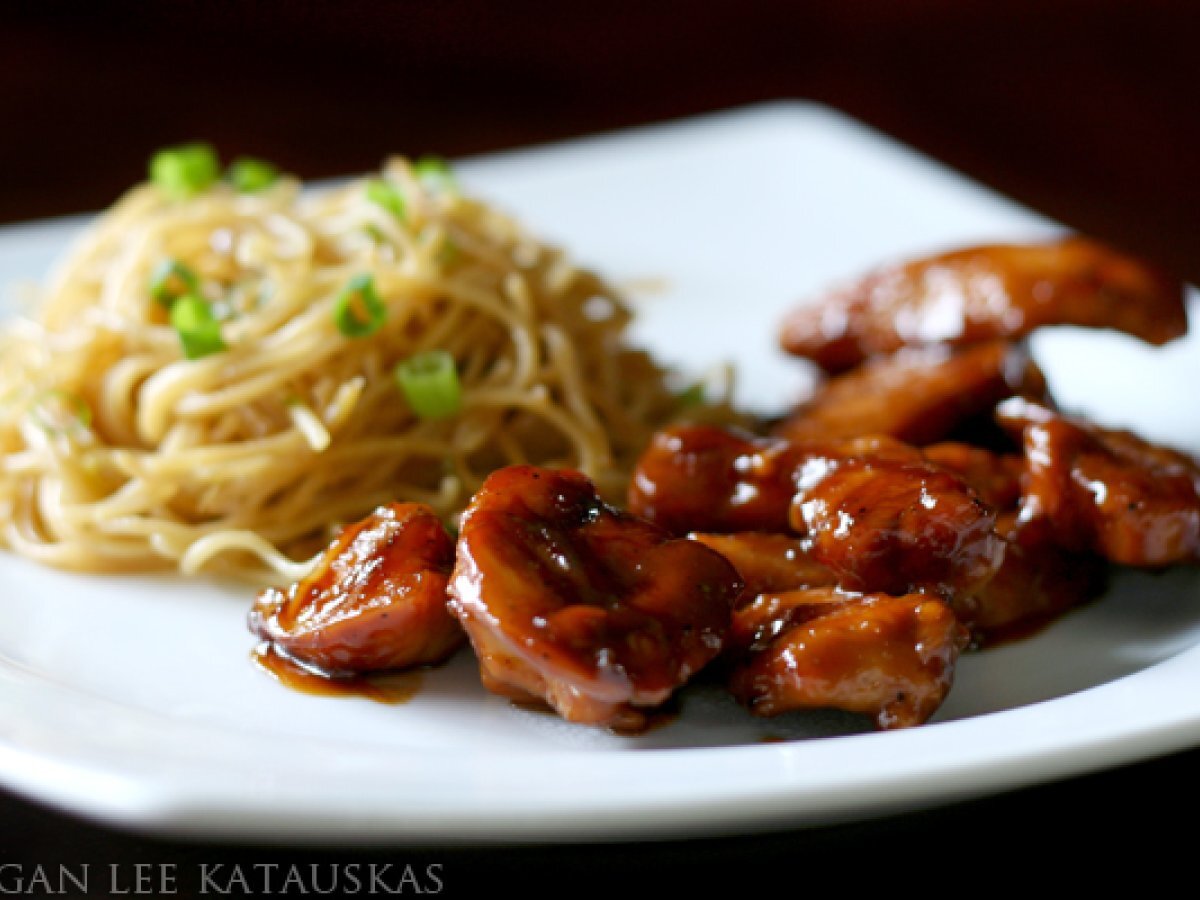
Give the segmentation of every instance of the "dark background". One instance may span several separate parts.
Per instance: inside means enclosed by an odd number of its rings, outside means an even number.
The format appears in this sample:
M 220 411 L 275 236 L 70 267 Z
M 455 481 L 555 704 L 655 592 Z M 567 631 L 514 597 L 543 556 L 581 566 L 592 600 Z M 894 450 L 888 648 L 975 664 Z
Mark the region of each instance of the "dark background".
M 202 136 L 225 152 L 263 155 L 308 178 L 373 169 L 389 152 L 461 155 L 540 142 L 774 98 L 809 98 L 838 107 L 1060 220 L 1153 257 L 1200 282 L 1200 180 L 1196 173 L 1200 143 L 1199 9 L 1196 4 L 1087 0 L 1032 3 L 989 0 L 895 0 L 687 2 L 526 3 L 455 0 L 224 3 L 201 0 L 155 3 L 114 0 L 89 4 L 42 2 L 4 6 L 0 42 L 0 221 L 101 208 L 143 175 L 146 157 L 156 147 Z
M 142 175 L 151 150 L 195 137 L 212 140 L 223 153 L 265 156 L 307 178 L 372 169 L 388 153 L 474 154 L 776 98 L 808 98 L 832 104 L 1063 222 L 1143 254 L 1200 282 L 1200 74 L 1200 15 L 1195 4 L 1065 0 L 1055 3 L 934 0 L 835 2 L 490 3 L 483 0 L 329 4 L 269 0 L 243 4 L 209 2 L 8 4 L 0 10 L 0 222 L 101 208 Z M 854 889 L 954 891 L 1016 883 L 1045 887 L 1047 870 L 1080 882 L 1114 874 L 1184 872 L 1191 864 L 1200 751 L 1111 772 L 952 807 L 869 823 L 733 840 L 576 848 L 301 850 L 190 846 L 97 829 L 0 794 L 0 862 L 179 862 L 181 871 L 199 861 L 442 861 L 450 896 L 471 885 L 539 894 L 571 892 L 580 881 L 638 897 L 655 874 L 677 887 L 735 885 L 758 897 L 778 878 L 782 890 L 803 891 L 829 879 Z

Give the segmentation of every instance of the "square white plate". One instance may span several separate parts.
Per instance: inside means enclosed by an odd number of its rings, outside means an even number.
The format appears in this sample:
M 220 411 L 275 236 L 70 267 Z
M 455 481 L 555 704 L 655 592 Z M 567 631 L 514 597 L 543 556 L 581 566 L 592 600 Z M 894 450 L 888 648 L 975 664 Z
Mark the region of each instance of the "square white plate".
M 515 708 L 481 690 L 470 653 L 425 676 L 421 691 L 403 706 L 299 694 L 278 685 L 252 665 L 245 616 L 252 593 L 236 586 L 171 578 L 86 577 L 53 572 L 6 553 L 0 556 L 0 782 L 25 794 L 101 820 L 164 833 L 264 839 L 466 841 L 661 837 L 842 820 L 975 795 L 1108 766 L 1200 743 L 1200 581 L 1195 570 L 1118 575 L 1104 599 L 1061 620 L 1034 638 L 965 657 L 952 696 L 933 724 L 900 733 L 863 733 L 859 721 L 833 714 L 793 714 L 769 723 L 753 719 L 716 688 L 689 688 L 678 720 L 638 738 L 622 738 Z M 726 358 L 739 366 L 741 400 L 762 410 L 781 409 L 805 381 L 803 367 L 774 349 L 778 321 L 796 299 L 887 259 L 985 240 L 1039 238 L 1057 226 L 822 107 L 784 102 L 463 163 L 458 170 L 470 189 L 516 213 L 528 226 L 614 279 L 662 278 L 668 290 L 641 298 L 636 336 L 672 362 L 697 371 Z M 1200 421 L 1188 394 L 1200 380 L 1200 347 L 1192 337 L 1157 350 L 1114 334 L 1061 329 L 1038 335 L 1034 349 L 1063 405 L 1183 447 L 1200 447 Z M 38 277 L 84 219 L 0 228 L 0 283 Z

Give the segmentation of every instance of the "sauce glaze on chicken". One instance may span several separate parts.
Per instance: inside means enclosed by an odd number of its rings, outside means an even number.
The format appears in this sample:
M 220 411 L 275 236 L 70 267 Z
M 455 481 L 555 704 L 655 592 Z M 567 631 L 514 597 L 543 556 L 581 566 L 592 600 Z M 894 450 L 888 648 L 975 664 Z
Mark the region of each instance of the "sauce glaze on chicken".
M 881 729 L 919 725 L 935 712 L 950 690 L 955 663 L 968 640 L 968 633 L 946 603 L 926 595 L 853 594 L 830 587 L 762 595 L 734 614 L 734 637 L 745 650 L 729 681 L 734 695 L 756 715 L 770 716 L 799 709 L 838 708 L 871 716 Z
M 249 628 L 290 658 L 333 675 L 354 674 L 432 664 L 444 660 L 466 641 L 463 631 L 446 609 L 446 588 L 454 562 L 454 543 L 431 508 L 417 503 L 395 503 L 380 508 L 366 518 L 343 529 L 318 560 L 310 574 L 285 591 L 269 589 L 261 593 L 250 613 Z
M 579 473 L 520 466 L 499 470 L 488 477 L 463 517 L 456 565 L 450 585 L 450 607 L 464 626 L 478 655 L 483 682 L 490 690 L 521 701 L 543 701 L 569 721 L 607 725 L 618 730 L 637 730 L 644 722 L 644 710 L 662 705 L 677 688 L 718 655 L 727 641 L 732 606 L 743 584 L 726 558 L 700 543 L 676 538 L 656 526 L 602 503 L 591 483 Z
M 1151 266 L 1087 238 L 1070 237 L 1041 244 L 977 246 L 877 269 L 860 280 L 795 310 L 784 322 L 781 343 L 788 352 L 812 359 L 829 372 L 846 371 L 872 356 L 894 352 L 902 347 L 939 344 L 964 345 L 994 338 L 1019 338 L 1045 325 L 1065 324 L 1118 329 L 1158 346 L 1186 333 L 1187 323 L 1182 284 Z
M 1017 525 L 1029 541 L 1050 541 L 1071 549 L 1094 552 L 1116 563 L 1134 566 L 1159 567 L 1200 559 L 1200 464 L 1183 453 L 1150 444 L 1130 432 L 1097 428 L 1031 402 L 1007 402 L 998 408 L 998 419 L 1023 439 L 1027 467 L 1026 484 Z
M 919 446 L 946 439 L 978 416 L 989 417 L 996 403 L 1013 396 L 1046 399 L 1046 381 L 1023 347 L 997 340 L 962 348 L 940 346 L 906 349 L 889 356 L 872 358 L 857 368 L 834 377 L 818 387 L 814 395 L 773 429 L 774 434 L 795 441 L 820 441 L 884 434 Z

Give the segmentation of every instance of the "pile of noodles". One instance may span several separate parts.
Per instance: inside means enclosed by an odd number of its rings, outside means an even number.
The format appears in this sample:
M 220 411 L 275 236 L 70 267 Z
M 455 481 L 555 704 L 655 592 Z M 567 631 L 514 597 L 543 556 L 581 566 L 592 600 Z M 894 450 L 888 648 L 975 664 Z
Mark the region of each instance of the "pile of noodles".
M 136 187 L 86 231 L 48 280 L 30 317 L 8 322 L 0 338 L 0 533 L 7 547 L 52 566 L 81 571 L 203 570 L 262 580 L 296 579 L 336 527 L 394 499 L 428 502 L 451 524 L 490 470 L 514 462 L 579 468 L 612 497 L 620 498 L 633 462 L 650 436 L 678 407 L 679 397 L 661 366 L 621 342 L 631 312 L 607 284 L 446 179 L 426 179 L 404 160 L 390 160 L 381 177 L 404 201 L 403 216 L 371 200 L 368 180 L 312 194 L 288 177 L 252 194 L 219 183 L 187 199 L 173 199 L 152 183 Z M 165 308 L 150 295 L 153 273 L 167 259 L 188 266 L 219 324 L 224 350 L 188 360 Z M 447 351 L 455 362 L 462 395 L 457 414 L 423 419 L 412 411 L 393 374 L 398 363 L 429 350 Z M 336 300 L 351 278 L 370 275 L 387 314 L 379 331 L 363 338 L 344 335 L 336 323 Z

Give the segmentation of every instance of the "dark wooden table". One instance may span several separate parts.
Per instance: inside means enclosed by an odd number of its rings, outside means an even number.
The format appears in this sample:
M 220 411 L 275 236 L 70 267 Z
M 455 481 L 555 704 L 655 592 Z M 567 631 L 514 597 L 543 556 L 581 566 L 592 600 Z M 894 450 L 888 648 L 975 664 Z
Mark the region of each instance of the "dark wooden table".
M 1194 57 L 1200 44 L 1200 17 L 1192 4 L 1067 0 L 1051 4 L 933 0 L 807 3 L 760 0 L 725 3 L 494 4 L 483 0 L 377 4 L 354 0 L 333 4 L 276 0 L 237 7 L 197 2 L 146 4 L 118 0 L 102 4 L 9 4 L 0 15 L 0 222 L 100 208 L 142 175 L 146 156 L 158 146 L 204 136 L 225 152 L 263 155 L 308 178 L 366 170 L 390 152 L 466 155 L 782 97 L 812 98 L 839 107 L 1053 217 L 1154 259 L 1200 283 L 1200 79 Z M 864 889 L 905 885 L 917 890 L 1046 884 L 1042 864 L 1071 877 L 1073 886 L 1119 873 L 1184 872 L 1190 865 L 1198 750 L 1126 768 L 925 812 L 830 828 L 700 841 L 560 847 L 296 848 L 174 843 L 92 825 L 0 794 L 0 862 L 130 867 L 138 862 L 177 866 L 176 896 L 199 896 L 201 864 L 438 864 L 447 896 L 505 888 L 537 895 L 585 883 L 635 896 L 657 874 L 681 888 L 727 886 L 756 897 L 769 882 L 798 891 L 829 883 Z

